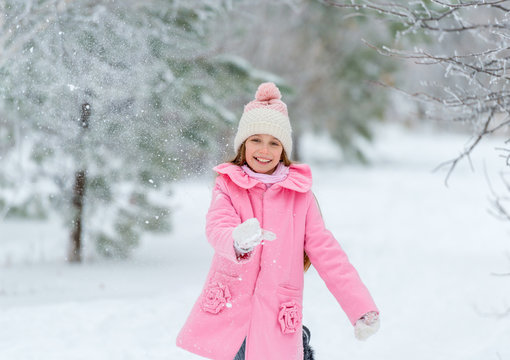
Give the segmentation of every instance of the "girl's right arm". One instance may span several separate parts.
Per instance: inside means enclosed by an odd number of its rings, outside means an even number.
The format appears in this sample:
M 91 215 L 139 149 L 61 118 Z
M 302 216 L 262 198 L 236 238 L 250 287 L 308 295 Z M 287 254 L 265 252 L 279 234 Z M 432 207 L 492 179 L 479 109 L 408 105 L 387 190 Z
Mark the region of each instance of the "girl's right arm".
M 239 215 L 236 211 L 228 194 L 226 194 L 224 181 L 220 175 L 216 179 L 216 183 L 212 193 L 212 198 L 209 210 L 206 216 L 206 235 L 209 242 L 213 247 L 216 253 L 234 262 L 238 263 L 247 260 L 238 257 L 234 248 L 232 233 L 234 229 L 241 223 L 241 219 Z

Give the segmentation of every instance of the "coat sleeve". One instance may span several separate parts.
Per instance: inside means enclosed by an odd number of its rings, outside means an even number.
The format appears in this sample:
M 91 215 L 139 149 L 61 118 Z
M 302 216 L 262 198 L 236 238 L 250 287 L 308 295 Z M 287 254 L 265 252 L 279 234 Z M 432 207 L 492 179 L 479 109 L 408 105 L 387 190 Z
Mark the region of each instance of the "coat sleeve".
M 230 198 L 225 189 L 224 180 L 218 175 L 212 194 L 211 203 L 206 218 L 206 234 L 208 241 L 214 249 L 216 253 L 234 262 L 239 263 L 245 262 L 250 259 L 250 254 L 241 256 L 236 253 L 233 245 L 233 241 L 232 233 L 235 227 L 241 223 L 241 219 L 233 206 Z
M 336 299 L 348 317 L 353 326 L 358 319 L 368 312 L 372 311 L 379 312 L 368 290 L 360 278 L 356 270 L 349 261 L 348 257 L 330 231 L 326 229 L 317 203 L 312 193 L 310 192 L 310 199 L 306 218 L 305 239 L 305 250 L 311 262 L 316 269 L 330 291 Z

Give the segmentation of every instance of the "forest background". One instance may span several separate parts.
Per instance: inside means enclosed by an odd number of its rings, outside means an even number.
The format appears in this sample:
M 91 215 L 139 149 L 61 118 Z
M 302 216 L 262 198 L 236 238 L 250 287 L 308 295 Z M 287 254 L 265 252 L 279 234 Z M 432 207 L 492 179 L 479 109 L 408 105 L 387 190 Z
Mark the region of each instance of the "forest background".
M 251 100 L 260 82 L 274 81 L 282 91 L 293 126 L 295 160 L 310 162 L 317 178 L 315 192 L 323 197 L 325 212 L 361 218 L 356 231 L 349 232 L 349 224 L 334 232 L 353 253 L 353 261 L 366 269 L 364 275 L 392 316 L 390 289 L 404 285 L 370 276 L 370 269 L 391 260 L 403 260 L 395 276 L 411 267 L 420 268 L 394 304 L 419 326 L 421 317 L 407 307 L 406 296 L 416 297 L 425 289 L 414 282 L 432 265 L 414 253 L 430 228 L 442 230 L 430 245 L 439 259 L 446 250 L 449 265 L 465 254 L 458 271 L 442 278 L 431 272 L 422 284 L 437 283 L 440 290 L 470 287 L 474 278 L 488 283 L 479 289 L 490 311 L 469 309 L 443 313 L 438 299 L 431 294 L 421 297 L 433 313 L 445 315 L 422 328 L 431 334 L 442 319 L 470 319 L 474 325 L 454 327 L 459 333 L 433 352 L 421 351 L 423 358 L 441 358 L 479 336 L 474 326 L 488 336 L 478 348 L 456 352 L 456 358 L 505 358 L 510 352 L 503 344 L 510 326 L 490 322 L 492 318 L 508 323 L 509 306 L 505 296 L 492 297 L 496 289 L 507 289 L 508 261 L 504 256 L 507 242 L 509 187 L 508 173 L 509 78 L 507 61 L 510 55 L 510 1 L 361 1 L 303 0 L 262 1 L 235 0 L 181 1 L 161 0 L 0 0 L 0 299 L 10 312 L 6 313 L 5 356 L 27 360 L 36 353 L 16 348 L 31 319 L 18 313 L 27 304 L 42 306 L 59 298 L 76 301 L 71 292 L 88 302 L 86 314 L 116 317 L 114 309 L 104 310 L 92 300 L 100 298 L 110 272 L 122 271 L 144 283 L 137 294 L 154 291 L 137 272 L 147 253 L 163 257 L 170 268 L 150 268 L 165 273 L 187 266 L 178 259 L 187 258 L 196 269 L 180 282 L 169 282 L 184 292 L 172 301 L 165 295 L 155 306 L 171 310 L 171 327 L 160 332 L 173 337 L 189 304 L 199 292 L 200 264 L 210 256 L 201 233 L 195 232 L 196 216 L 206 209 L 212 166 L 232 156 L 231 142 L 244 104 Z M 161 345 L 149 356 L 145 345 L 140 343 L 135 357 L 185 356 Z M 319 352 L 333 358 L 327 344 L 328 325 L 321 331 L 319 321 L 309 320 L 319 334 Z M 113 277 L 115 295 L 121 298 L 132 291 L 120 275 Z M 349 238 L 368 236 L 382 240 L 371 248 L 349 244 Z M 156 321 L 135 313 L 133 297 L 127 296 L 127 314 L 141 316 L 135 323 L 145 329 L 145 321 Z M 42 311 L 54 320 L 59 312 L 79 313 L 79 306 L 53 308 Z M 50 344 L 61 351 L 52 358 L 69 358 L 69 344 Z M 397 316 L 387 327 L 413 344 L 408 331 L 398 332 Z M 114 348 L 102 343 L 91 357 L 104 358 Z M 448 201 L 447 188 L 460 208 L 444 215 Z M 352 213 L 334 207 L 352 196 Z M 51 321 L 37 317 L 33 327 L 38 331 Z M 373 220 L 392 209 L 399 225 L 391 218 Z M 377 231 L 399 227 L 393 238 Z M 374 262 L 365 263 L 355 250 L 362 252 Z M 381 352 L 377 342 L 366 354 Z M 406 177 L 418 168 L 428 173 Z M 190 237 L 192 242 L 184 246 L 177 240 Z M 481 162 L 476 158 L 478 149 L 487 157 Z M 64 336 L 66 326 L 51 328 Z M 458 292 L 449 301 L 465 301 Z M 445 200 L 429 209 L 431 199 Z M 471 171 L 483 179 L 473 184 Z M 114 353 L 111 358 L 125 358 L 125 353 Z M 425 181 L 447 186 L 440 190 Z M 392 166 L 406 163 L 404 172 Z M 54 274 L 63 281 L 55 288 Z M 23 319 L 15 328 L 11 319 Z M 133 333 L 144 340 L 142 329 Z M 401 347 L 412 354 L 411 345 Z M 427 178 L 434 168 L 434 181 Z M 452 195 L 460 188 L 464 195 Z M 388 204 L 383 209 L 373 203 Z
M 421 120 L 415 111 L 396 111 L 392 94 L 372 82 L 382 79 L 392 84 L 413 74 L 406 66 L 383 57 L 359 41 L 365 36 L 377 44 L 391 41 L 396 32 L 395 25 L 372 21 L 366 17 L 348 17 L 317 1 L 258 2 L 257 7 L 247 1 L 123 1 L 2 1 L 0 70 L 3 84 L 0 89 L 1 155 L 0 185 L 0 218 L 18 217 L 41 218 L 52 212 L 58 212 L 69 230 L 72 243 L 68 258 L 78 260 L 81 244 L 91 244 L 101 255 L 127 257 L 145 231 L 166 231 L 170 229 L 171 209 L 164 203 L 173 181 L 187 177 L 199 176 L 231 155 L 230 143 L 244 104 L 251 99 L 258 84 L 265 81 L 277 82 L 292 114 L 296 160 L 300 157 L 300 141 L 304 133 L 310 131 L 327 134 L 342 150 L 341 162 L 365 162 L 362 145 L 374 137 L 370 124 L 390 118 L 410 124 Z

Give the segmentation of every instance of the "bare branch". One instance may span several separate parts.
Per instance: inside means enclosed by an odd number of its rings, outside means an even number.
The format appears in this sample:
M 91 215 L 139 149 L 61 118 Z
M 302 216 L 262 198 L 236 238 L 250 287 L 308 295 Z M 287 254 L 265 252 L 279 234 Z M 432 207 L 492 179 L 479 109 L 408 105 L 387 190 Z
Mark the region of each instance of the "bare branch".
M 391 15 L 402 21 L 405 19 L 405 24 L 410 28 L 420 28 L 436 32 L 449 32 L 453 33 L 481 29 L 510 29 L 509 24 L 494 24 L 496 23 L 463 25 L 458 27 L 444 26 L 435 26 L 432 24 L 439 24 L 443 20 L 460 10 L 465 8 L 480 7 L 493 7 L 506 12 L 509 10 L 501 6 L 507 0 L 489 2 L 475 1 L 467 3 L 455 4 L 451 4 L 436 0 L 432 2 L 447 8 L 445 12 L 435 12 L 428 8 L 422 3 L 421 5 L 427 14 L 425 18 L 421 12 L 408 6 L 394 3 L 383 3 L 379 4 L 369 1 L 363 1 L 359 4 L 353 3 L 342 3 L 331 0 L 321 0 L 326 4 L 333 7 L 359 10 L 362 9 L 371 10 L 381 14 Z
M 482 138 L 491 133 L 488 129 L 494 115 L 494 111 L 492 111 L 485 122 L 483 129 L 476 137 L 469 147 L 463 151 L 460 155 L 453 159 L 442 163 L 437 166 L 434 170 L 435 172 L 441 168 L 448 166 L 449 169 L 445 178 L 445 185 L 448 186 L 448 181 L 450 176 L 457 165 L 461 160 L 467 157 L 469 159 L 471 154 L 474 149 L 482 139 Z
M 461 8 L 477 6 L 486 6 L 490 7 L 494 6 L 498 6 L 498 4 L 501 4 L 508 1 L 509 0 L 497 0 L 492 2 L 482 1 L 478 1 L 466 2 L 458 4 L 445 3 L 445 2 L 438 0 L 431 0 L 431 2 L 447 7 L 454 8 Z
M 334 7 L 343 8 L 352 8 L 356 10 L 365 9 L 374 10 L 382 13 L 399 17 L 404 18 L 409 17 L 409 13 L 407 14 L 393 10 L 386 9 L 382 6 L 378 6 L 370 3 L 366 3 L 358 5 L 354 4 L 348 4 L 338 3 L 334 1 L 330 0 L 321 0 L 326 4 Z M 408 10 L 408 8 L 401 5 L 394 4 L 395 7 L 400 7 L 404 9 L 404 10 Z

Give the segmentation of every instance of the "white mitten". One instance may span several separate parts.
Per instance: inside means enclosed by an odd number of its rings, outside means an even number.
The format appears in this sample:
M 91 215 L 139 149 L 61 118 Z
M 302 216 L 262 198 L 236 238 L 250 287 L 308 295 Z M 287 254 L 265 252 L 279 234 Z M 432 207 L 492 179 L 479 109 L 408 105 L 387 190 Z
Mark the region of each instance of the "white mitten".
M 359 340 L 364 341 L 369 337 L 377 332 L 380 326 L 379 315 L 375 312 L 369 312 L 360 318 L 356 323 L 354 327 L 355 337 Z
M 272 241 L 272 240 L 276 239 L 276 235 L 272 232 L 261 229 L 259 222 L 256 218 L 250 218 L 236 227 L 233 231 L 232 236 L 234 240 L 234 246 L 238 253 L 243 254 L 250 252 L 259 244 L 264 240 Z

